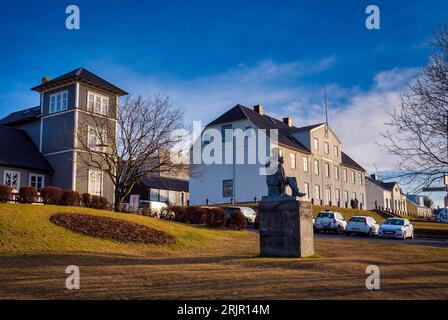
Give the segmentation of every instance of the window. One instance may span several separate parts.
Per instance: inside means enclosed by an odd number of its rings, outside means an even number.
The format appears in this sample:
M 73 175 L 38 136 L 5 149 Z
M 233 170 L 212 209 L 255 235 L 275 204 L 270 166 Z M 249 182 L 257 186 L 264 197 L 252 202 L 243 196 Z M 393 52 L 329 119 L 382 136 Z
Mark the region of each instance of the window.
M 315 150 L 319 150 L 319 139 L 318 138 L 314 138 L 314 148 Z
M 330 165 L 329 163 L 325 163 L 325 176 L 328 178 L 330 178 Z
M 296 154 L 294 153 L 290 153 L 290 159 L 291 165 L 291 169 L 294 170 L 296 169 Z
M 159 192 L 159 196 L 160 202 L 164 202 L 168 201 L 168 190 L 162 190 L 162 188 Z
M 278 149 L 278 155 L 279 159 L 281 157 L 283 157 L 283 150 L 282 149 Z
M 344 190 L 344 202 L 348 203 L 348 191 L 346 190 Z
M 233 134 L 232 130 L 232 126 L 231 124 L 229 125 L 223 125 L 221 128 L 222 141 L 223 143 L 227 142 L 232 141 Z
M 325 197 L 327 198 L 325 200 L 327 204 L 330 204 L 331 200 L 331 190 L 332 189 L 328 188 L 325 190 L 326 192 L 325 191 L 326 195 Z
M 302 159 L 303 163 L 303 170 L 304 172 L 308 172 L 308 161 L 307 157 L 303 157 Z
M 233 180 L 223 180 L 223 196 L 224 198 L 229 197 L 233 197 Z
M 20 172 L 5 170 L 4 173 L 4 178 L 3 183 L 6 185 L 10 186 L 14 191 L 18 191 L 20 187 Z
M 159 190 L 157 189 L 150 189 L 150 201 L 159 201 Z
M 99 114 L 108 115 L 109 111 L 109 99 L 107 96 L 103 96 L 95 93 L 89 92 L 88 95 L 88 106 L 87 104 L 88 111 L 94 112 Z
M 315 198 L 318 200 L 320 200 L 321 196 L 320 195 L 320 187 L 319 185 L 315 185 Z
M 245 128 L 245 131 L 246 137 L 251 137 L 254 130 L 253 130 L 251 126 L 249 126 Z
M 94 151 L 104 151 L 105 146 L 106 142 L 105 140 L 106 138 L 106 131 L 105 129 L 101 130 L 101 136 L 98 136 L 96 131 L 94 127 L 90 126 L 88 126 L 88 148 Z
M 319 162 L 318 160 L 314 160 L 314 171 L 315 175 L 319 175 Z
M 348 170 L 344 168 L 343 171 L 343 176 L 344 182 L 347 182 L 348 180 L 347 171 Z
M 354 199 L 352 200 L 357 199 L 356 194 L 356 192 L 353 192 L 352 195 L 352 199 Z
M 169 203 L 171 204 L 175 204 L 177 203 L 176 198 L 176 191 L 171 191 L 170 189 L 169 194 Z
M 44 175 L 36 174 L 31 173 L 29 177 L 29 185 L 37 189 L 38 190 L 42 189 L 44 186 Z
M 364 194 L 360 194 L 361 199 L 361 203 L 364 207 Z
M 359 180 L 359 184 L 362 185 L 363 185 L 363 180 L 362 173 L 359 173 L 358 176 Z
M 50 95 L 50 112 L 48 113 L 54 113 L 62 111 L 67 110 L 68 106 L 68 91 L 63 91 Z
M 101 196 L 102 194 L 102 185 L 103 187 L 102 180 L 103 176 L 102 171 L 98 170 L 89 170 L 88 190 L 88 194 L 89 193 L 93 195 L 97 195 Z
M 324 143 L 324 148 L 325 154 L 329 154 L 329 143 L 327 142 Z
M 341 200 L 340 189 L 335 189 L 335 200 L 338 202 L 342 201 Z
M 334 157 L 336 157 L 336 159 L 339 155 L 339 151 L 338 146 L 334 146 Z
M 336 180 L 339 180 L 339 169 L 336 165 L 334 168 L 334 176 Z
M 356 183 L 356 179 L 355 172 L 353 171 L 351 171 L 351 180 L 354 185 Z
M 304 193 L 305 193 L 307 198 L 310 199 L 310 188 L 309 183 L 306 183 L 305 181 L 304 186 Z

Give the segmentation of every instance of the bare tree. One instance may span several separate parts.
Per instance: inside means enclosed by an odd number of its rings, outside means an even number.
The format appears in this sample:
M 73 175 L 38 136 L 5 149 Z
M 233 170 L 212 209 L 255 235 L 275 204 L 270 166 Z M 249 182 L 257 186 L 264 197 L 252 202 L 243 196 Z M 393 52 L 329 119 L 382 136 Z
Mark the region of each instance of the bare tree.
M 448 42 L 448 24 L 438 29 L 434 34 L 432 42 L 436 49 L 432 55 L 429 63 L 423 70 L 422 74 L 409 84 L 409 90 L 402 95 L 402 103 L 392 112 L 390 121 L 386 124 L 389 129 L 383 134 L 387 139 L 385 146 L 389 152 L 397 156 L 400 161 L 398 168 L 400 172 L 399 176 L 415 191 L 431 186 L 439 185 L 448 165 Z
M 123 202 L 137 182 L 144 176 L 159 173 L 167 173 L 174 174 L 188 171 L 188 162 L 183 162 L 172 149 L 179 141 L 180 137 L 178 133 L 183 127 L 183 112 L 179 109 L 174 108 L 166 96 L 157 96 L 146 99 L 139 97 L 127 97 L 120 101 L 117 107 L 117 122 L 94 113 L 83 114 L 83 123 L 89 124 L 78 131 L 77 138 L 81 161 L 88 167 L 101 170 L 110 178 L 115 188 L 115 211 L 121 211 Z

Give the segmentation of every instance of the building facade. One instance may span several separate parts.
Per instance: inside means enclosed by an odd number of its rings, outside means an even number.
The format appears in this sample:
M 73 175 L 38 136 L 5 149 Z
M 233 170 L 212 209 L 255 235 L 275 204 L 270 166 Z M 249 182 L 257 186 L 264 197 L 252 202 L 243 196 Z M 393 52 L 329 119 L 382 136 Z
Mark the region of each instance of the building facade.
M 416 216 L 416 217 L 425 219 L 434 217 L 433 216 L 433 214 L 432 209 L 427 207 L 424 202 L 424 197 L 420 195 L 407 195 L 407 210 L 410 215 Z
M 407 206 L 406 195 L 402 193 L 400 186 L 397 182 L 384 182 L 378 179 L 375 174 L 365 178 L 366 179 L 367 207 L 368 210 L 379 210 L 386 211 L 399 214 L 407 214 L 408 211 Z
M 71 189 L 83 193 L 87 192 L 105 197 L 112 203 L 114 199 L 114 185 L 108 176 L 102 171 L 91 167 L 87 161 L 81 161 L 86 146 L 96 148 L 98 139 L 92 131 L 93 120 L 100 119 L 110 133 L 115 134 L 115 127 L 117 115 L 118 98 L 128 93 L 113 85 L 84 68 L 79 68 L 54 79 L 43 78 L 41 84 L 32 89 L 40 94 L 40 105 L 34 108 L 18 111 L 0 120 L 0 125 L 25 132 L 33 143 L 40 155 L 44 158 L 51 168 L 40 184 L 38 189 L 47 185 L 56 186 L 62 189 Z M 24 176 L 29 168 L 17 165 L 13 159 L 8 165 Z M 11 185 L 16 189 L 25 184 L 26 180 L 20 179 L 20 183 L 12 185 L 10 180 L 6 179 L 4 174 L 3 183 Z M 12 149 L 8 150 L 2 145 L 2 152 L 17 152 Z M 82 142 L 79 137 L 83 137 L 87 141 Z
M 286 118 L 279 120 L 265 114 L 260 104 L 251 109 L 241 105 L 237 105 L 206 126 L 200 139 L 196 141 L 193 150 L 201 149 L 201 155 L 207 154 L 213 132 L 222 132 L 222 145 L 218 149 L 222 149 L 224 159 L 228 153 L 238 154 L 236 150 L 243 150 L 240 154 L 244 159 L 243 163 L 237 161 L 217 163 L 209 163 L 203 162 L 198 165 L 200 174 L 196 176 L 190 176 L 190 198 L 192 204 L 242 202 L 249 202 L 260 200 L 262 196 L 267 195 L 266 176 L 260 174 L 260 169 L 266 165 L 259 162 L 255 163 L 248 161 L 250 157 L 249 151 L 255 145 L 257 155 L 262 144 L 255 141 L 265 134 L 266 130 L 276 130 L 278 134 L 278 145 L 272 145 L 268 138 L 266 150 L 272 150 L 284 159 L 284 169 L 287 176 L 295 177 L 300 191 L 306 193 L 306 197 L 316 204 L 349 207 L 356 198 L 359 208 L 365 208 L 366 200 L 364 181 L 365 170 L 346 154 L 342 150 L 342 142 L 328 124 L 323 123 L 305 127 L 294 127 L 291 118 Z M 242 131 L 246 133 L 243 144 L 238 145 L 233 138 L 227 138 L 227 132 Z

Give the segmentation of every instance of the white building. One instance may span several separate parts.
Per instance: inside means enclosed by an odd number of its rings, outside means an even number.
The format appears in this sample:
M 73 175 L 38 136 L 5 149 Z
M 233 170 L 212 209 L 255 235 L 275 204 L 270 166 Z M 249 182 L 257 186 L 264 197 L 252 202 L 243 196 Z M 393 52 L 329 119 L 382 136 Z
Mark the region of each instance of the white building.
M 371 177 L 366 177 L 366 184 L 367 206 L 367 210 L 373 210 L 377 209 L 391 212 L 395 213 L 406 214 L 407 210 L 406 195 L 403 194 L 399 185 L 397 182 L 384 182 L 377 179 L 376 175 L 371 175 Z
M 259 162 L 251 164 L 247 161 L 250 157 L 249 152 L 254 146 L 259 153 L 261 146 L 260 139 L 264 139 L 263 130 L 277 129 L 278 135 L 278 145 L 274 146 L 268 143 L 266 147 L 268 151 L 277 148 L 276 152 L 284 158 L 284 167 L 286 175 L 296 177 L 300 192 L 305 192 L 312 203 L 345 207 L 349 207 L 352 200 L 356 199 L 360 208 L 365 208 L 366 198 L 365 194 L 364 177 L 365 170 L 346 154 L 342 150 L 342 142 L 337 136 L 331 127 L 324 123 L 303 127 L 294 127 L 290 117 L 279 120 L 265 114 L 260 104 L 251 109 L 241 105 L 237 105 L 206 126 L 201 138 L 196 142 L 194 147 L 200 149 L 203 154 L 208 152 L 209 146 L 214 139 L 212 132 L 235 132 L 239 129 L 247 133 L 241 145 L 235 144 L 235 139 L 223 133 L 217 152 L 222 152 L 222 158 L 231 151 L 243 151 L 245 163 L 236 165 L 234 161 L 229 164 L 205 163 L 198 165 L 200 174 L 196 176 L 190 175 L 190 199 L 192 204 L 217 203 L 242 202 L 252 202 L 259 199 L 267 194 L 266 177 L 260 174 L 260 170 L 265 165 Z

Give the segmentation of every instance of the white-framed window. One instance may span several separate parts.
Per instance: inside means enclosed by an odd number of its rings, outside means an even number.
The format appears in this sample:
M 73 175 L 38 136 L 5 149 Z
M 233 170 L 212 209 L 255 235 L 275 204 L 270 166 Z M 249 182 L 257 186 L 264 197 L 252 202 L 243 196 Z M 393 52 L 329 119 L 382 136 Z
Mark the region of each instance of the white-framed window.
M 302 159 L 303 165 L 303 170 L 304 172 L 308 172 L 309 168 L 308 170 L 308 159 L 307 157 L 303 157 Z
M 364 209 L 364 194 L 361 193 L 360 195 L 361 201 L 361 203 L 363 206 Z
M 343 176 L 344 182 L 347 182 L 348 180 L 347 169 L 344 168 L 343 171 Z
M 109 111 L 109 97 L 97 94 L 98 93 L 88 92 L 88 103 L 87 107 L 88 111 L 94 112 L 99 114 L 108 115 Z
M 346 190 L 344 190 L 344 202 L 347 202 L 348 204 L 348 191 Z
M 170 190 L 169 193 L 169 203 L 172 204 L 176 204 L 177 200 L 176 202 L 176 191 L 174 191 Z
M 304 193 L 305 193 L 307 198 L 310 199 L 310 187 L 309 183 L 305 182 L 304 183 Z
M 168 199 L 168 190 L 164 190 L 160 189 L 160 200 L 158 201 L 162 202 L 166 202 Z
M 339 168 L 338 166 L 334 166 L 334 175 L 336 180 L 339 180 Z
M 330 204 L 331 200 L 331 190 L 332 189 L 328 188 L 325 190 L 325 194 L 326 200 L 325 198 L 326 204 Z
M 103 193 L 103 173 L 101 170 L 91 169 L 89 171 L 88 189 L 88 193 L 95 195 L 101 196 Z
M 296 154 L 294 153 L 290 153 L 290 160 L 291 164 L 289 165 L 291 165 L 291 169 L 294 170 L 296 169 Z
M 5 169 L 4 174 L 3 184 L 10 186 L 13 190 L 13 191 L 17 192 L 20 188 L 20 172 L 8 170 L 6 170 Z
M 341 200 L 340 189 L 335 189 L 335 198 L 336 202 L 340 202 Z
M 325 176 L 328 178 L 330 178 L 330 165 L 329 163 L 325 163 Z
M 314 148 L 315 150 L 319 150 L 319 139 L 318 138 L 314 138 Z
M 45 181 L 44 175 L 38 174 L 30 173 L 29 178 L 29 185 L 37 189 L 38 190 L 42 189 L 44 186 Z
M 360 174 L 359 172 L 358 177 L 360 186 L 361 185 L 363 185 L 363 180 L 364 180 L 361 172 Z
M 351 178 L 352 184 L 355 184 L 356 182 L 356 176 L 354 171 L 351 171 Z
M 151 188 L 150 191 L 150 201 L 159 201 L 159 189 L 155 189 Z
M 329 144 L 330 143 L 326 142 L 324 144 L 324 150 L 325 154 L 329 154 Z
M 315 175 L 319 175 L 319 162 L 316 158 L 314 161 L 314 171 Z
M 68 106 L 68 92 L 67 90 L 56 93 L 50 95 L 50 108 L 49 113 L 54 113 L 62 111 L 67 110 Z
M 101 136 L 98 136 L 98 132 L 97 131 L 94 127 L 89 125 L 88 128 L 88 148 L 95 151 L 104 151 L 106 143 L 106 139 L 107 135 L 106 129 L 102 129 L 100 133 Z
M 334 157 L 336 157 L 336 159 L 339 155 L 339 150 L 338 146 L 334 146 Z
M 316 200 L 320 200 L 321 198 L 320 191 L 320 187 L 319 185 L 315 185 L 315 198 Z

